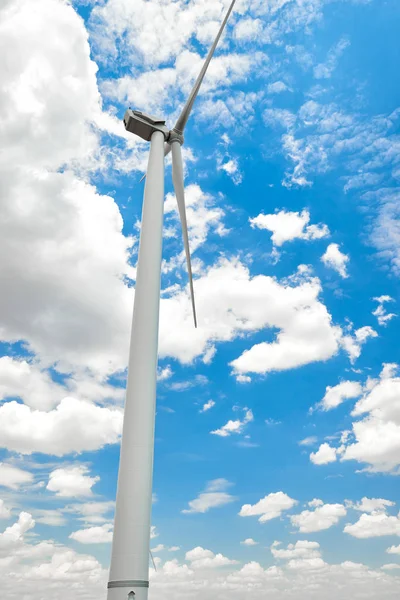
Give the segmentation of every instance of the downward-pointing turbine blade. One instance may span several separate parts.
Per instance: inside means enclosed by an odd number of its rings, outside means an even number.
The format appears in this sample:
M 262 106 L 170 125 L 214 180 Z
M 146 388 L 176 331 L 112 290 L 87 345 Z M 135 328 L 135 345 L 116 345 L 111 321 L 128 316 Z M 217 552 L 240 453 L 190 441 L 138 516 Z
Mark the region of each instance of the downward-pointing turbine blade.
M 178 132 L 182 134 L 186 125 L 194 103 L 198 94 L 205 75 L 221 36 L 235 4 L 236 0 L 233 0 L 212 46 L 209 51 L 208 55 L 201 71 L 196 81 L 188 99 L 178 119 L 174 129 Z
M 181 147 L 180 142 L 174 141 L 171 146 L 172 150 L 172 167 L 173 183 L 179 211 L 182 228 L 183 238 L 188 270 L 193 315 L 195 327 L 197 328 L 197 322 L 193 282 L 191 262 L 188 233 L 185 202 L 184 188 L 183 165 Z

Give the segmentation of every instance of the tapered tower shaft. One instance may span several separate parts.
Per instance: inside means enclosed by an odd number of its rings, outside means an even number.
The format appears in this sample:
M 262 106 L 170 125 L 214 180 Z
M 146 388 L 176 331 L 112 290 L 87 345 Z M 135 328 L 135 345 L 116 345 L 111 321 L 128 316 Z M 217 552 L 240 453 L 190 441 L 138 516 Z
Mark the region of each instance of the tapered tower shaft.
M 130 350 L 128 370 L 128 377 L 121 448 L 111 565 L 107 600 L 128 600 L 129 593 L 133 590 L 135 600 L 148 600 L 149 553 L 151 516 L 157 365 L 158 337 L 164 193 L 164 134 L 157 130 L 152 136 L 144 197 Z

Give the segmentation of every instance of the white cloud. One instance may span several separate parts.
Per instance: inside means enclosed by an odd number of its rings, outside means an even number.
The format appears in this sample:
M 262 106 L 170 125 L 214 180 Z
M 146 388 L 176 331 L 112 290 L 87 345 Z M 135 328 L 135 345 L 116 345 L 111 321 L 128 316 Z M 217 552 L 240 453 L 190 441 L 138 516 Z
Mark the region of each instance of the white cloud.
M 400 272 L 400 256 L 398 240 L 399 238 L 399 223 L 400 219 L 399 204 L 400 189 L 389 187 L 381 187 L 377 192 L 368 192 L 363 195 L 363 200 L 377 204 L 377 210 L 370 236 L 371 241 L 378 251 L 378 256 L 389 265 L 393 273 L 398 276 Z M 397 139 L 388 134 L 375 142 L 375 147 L 379 148 L 378 153 L 375 157 L 375 168 L 379 168 L 385 165 L 389 166 L 397 160 L 399 143 Z M 394 123 L 394 119 L 398 116 L 394 114 L 387 117 L 387 123 L 389 127 L 393 127 Z
M 380 379 L 367 381 L 365 394 L 357 403 L 352 413 L 352 417 L 362 417 L 361 420 L 353 422 L 353 428 L 352 435 L 345 445 L 342 452 L 342 460 L 356 460 L 368 465 L 367 470 L 374 472 L 396 472 L 400 464 L 400 416 L 398 408 L 398 400 L 400 392 L 400 378 L 396 376 L 396 365 L 384 365 Z
M 249 546 L 253 546 L 258 545 L 258 542 L 257 542 L 251 538 L 248 538 L 241 542 L 242 545 Z
M 378 513 L 366 514 L 362 514 L 359 520 L 353 524 L 347 524 L 344 529 L 344 532 L 354 537 L 361 539 L 366 539 L 376 537 L 391 535 L 391 536 L 396 535 L 400 536 L 400 516 L 390 516 L 382 512 L 376 512 Z
M 191 563 L 190 566 L 193 569 L 201 569 L 216 568 L 229 565 L 235 564 L 239 561 L 229 559 L 221 554 L 215 554 L 210 550 L 205 549 L 201 547 L 197 547 L 187 552 L 184 558 Z
M 370 338 L 374 338 L 379 337 L 377 333 L 371 326 L 365 326 L 354 331 L 354 335 L 347 334 L 342 336 L 340 343 L 341 345 L 348 354 L 352 364 L 358 359 L 361 354 L 362 347 Z
M 70 505 L 65 508 L 65 511 L 79 516 L 78 518 L 86 524 L 102 524 L 110 520 L 109 513 L 113 511 L 115 505 L 114 501 L 93 501 L 89 502 L 82 502 Z
M 157 381 L 164 381 L 169 379 L 172 377 L 173 373 L 172 369 L 171 369 L 170 365 L 169 365 L 162 369 L 158 369 L 157 376 Z
M 400 569 L 400 564 L 396 564 L 392 563 L 390 564 L 386 564 L 381 567 L 382 570 L 388 570 L 388 571 Z
M 317 406 L 326 412 L 335 408 L 336 408 L 346 400 L 360 397 L 362 394 L 362 387 L 360 383 L 351 381 L 344 381 L 333 387 L 327 386 L 325 395 L 321 402 Z
M 112 524 L 103 524 L 105 525 L 79 530 L 74 532 L 70 534 L 69 538 L 82 544 L 97 544 L 110 543 L 112 540 L 113 534 L 112 530 L 113 528 Z
M 203 65 L 204 59 L 195 51 L 185 49 L 180 54 L 173 65 L 161 66 L 157 69 L 141 72 L 134 76 L 126 74 L 117 79 L 108 79 L 102 83 L 101 90 L 105 96 L 124 104 L 129 104 L 138 109 L 161 115 L 175 111 L 177 106 L 188 96 Z M 253 56 L 243 53 L 232 53 L 221 55 L 216 55 L 210 65 L 202 87 L 199 93 L 199 101 L 204 97 L 209 97 L 211 91 L 220 94 L 229 90 L 232 86 L 245 80 L 257 66 L 268 59 L 260 52 L 256 52 Z M 204 103 L 194 113 L 195 119 L 204 107 Z
M 207 486 L 205 491 L 199 494 L 197 498 L 189 502 L 189 508 L 182 511 L 183 514 L 203 513 L 207 512 L 212 508 L 223 506 L 233 502 L 236 498 L 224 491 L 232 485 L 230 482 L 224 479 L 215 479 L 217 480 L 210 481 Z
M 281 516 L 283 512 L 292 509 L 297 503 L 297 501 L 291 498 L 286 494 L 280 491 L 276 493 L 272 493 L 266 496 L 254 505 L 247 504 L 242 506 L 239 515 L 243 517 L 256 516 L 260 516 L 259 522 L 263 523 Z
M 254 418 L 252 411 L 248 409 L 245 409 L 245 413 L 243 421 L 239 420 L 230 420 L 223 426 L 219 429 L 210 432 L 211 434 L 216 435 L 222 437 L 228 437 L 233 434 L 241 434 L 248 423 L 253 422 Z
M 395 505 L 395 503 L 391 501 L 379 498 L 369 498 L 365 497 L 358 503 L 349 503 L 348 506 L 360 512 L 366 513 L 385 512 L 387 508 Z
M 305 571 L 306 572 L 318 571 L 322 569 L 325 569 L 328 565 L 324 562 L 322 558 L 316 557 L 317 558 L 294 559 L 290 560 L 288 564 L 288 568 L 294 570 L 301 572 Z
M 34 478 L 32 474 L 28 471 L 22 470 L 9 464 L 2 462 L 0 465 L 0 486 L 7 487 L 14 490 L 18 490 L 21 486 L 32 483 Z
M 387 549 L 386 552 L 390 554 L 400 554 L 400 545 L 398 546 L 392 546 Z
M 325 253 L 321 258 L 322 261 L 326 266 L 331 268 L 338 272 L 342 278 L 348 278 L 349 276 L 347 272 L 347 266 L 350 260 L 349 256 L 341 252 L 338 244 L 332 244 L 329 245 Z
M 311 446 L 317 443 L 318 439 L 316 436 L 309 436 L 298 442 L 300 446 Z
M 10 518 L 11 514 L 11 512 L 9 508 L 5 505 L 4 500 L 0 499 L 0 519 L 6 519 Z
M 33 365 L 24 360 L 18 360 L 8 356 L 4 356 L 0 358 L 0 395 L 2 399 L 13 398 L 17 397 L 22 399 L 25 404 L 33 408 L 47 410 L 51 408 L 60 401 L 65 394 L 65 389 L 61 386 L 52 381 L 48 373 L 42 371 Z
M 265 373 L 270 371 L 294 368 L 317 361 L 326 360 L 336 353 L 341 333 L 340 329 L 332 325 L 331 318 L 325 307 L 317 300 L 321 289 L 319 280 L 310 276 L 307 268 L 301 266 L 297 276 L 282 285 L 272 278 L 256 277 L 248 288 L 252 290 L 251 304 L 246 305 L 256 308 L 258 294 L 263 293 L 262 305 L 271 309 L 270 315 L 265 314 L 269 326 L 274 326 L 281 330 L 274 342 L 257 344 L 231 363 L 235 372 L 240 374 L 251 373 Z M 293 287 L 289 284 L 293 281 L 297 281 L 298 286 Z M 260 327 L 267 326 L 266 322 L 262 323 L 261 318 Z
M 310 459 L 314 464 L 319 465 L 323 465 L 331 463 L 337 461 L 337 452 L 335 448 L 331 447 L 328 443 L 323 443 L 319 448 L 317 452 L 310 454 Z
M 62 527 L 68 524 L 64 514 L 63 514 L 62 510 L 52 509 L 33 509 L 32 512 L 36 522 L 51 526 L 52 527 Z
M 250 218 L 250 223 L 253 228 L 265 229 L 272 232 L 271 238 L 274 245 L 280 247 L 286 242 L 296 239 L 311 240 L 320 239 L 326 237 L 330 234 L 328 227 L 324 224 L 316 225 L 309 225 L 310 219 L 310 215 L 309 211 L 305 209 L 301 213 L 282 210 L 273 214 L 261 214 L 254 218 Z
M 271 545 L 271 552 L 274 557 L 278 559 L 290 560 L 299 558 L 303 559 L 320 558 L 320 543 L 303 540 L 297 542 L 294 544 L 289 544 L 286 549 L 280 548 L 281 543 L 276 541 Z
M 226 157 L 219 156 L 217 159 L 217 170 L 221 170 L 225 172 L 229 176 L 230 176 L 235 185 L 239 185 L 242 181 L 243 177 L 239 167 L 239 161 L 235 158 L 228 157 L 229 159 L 225 161 Z
M 18 582 L 18 596 L 28 596 L 34 600 L 45 597 L 49 590 L 56 587 L 66 587 L 69 593 L 74 588 L 74 597 L 80 600 L 88 597 L 88 593 L 98 595 L 106 584 L 108 574 L 93 557 L 79 554 L 59 544 L 47 541 L 42 541 L 38 543 L 28 543 L 36 539 L 36 535 L 28 533 L 34 528 L 35 522 L 29 513 L 21 512 L 17 522 L 0 534 L 0 569 L 8 572 L 2 583 L 2 592 L 9 598 L 13 597 Z M 63 595 L 59 597 L 67 600 L 67 596 Z
M 71 497 L 92 496 L 92 487 L 101 479 L 98 477 L 90 477 L 88 468 L 82 465 L 74 466 L 56 469 L 50 473 L 47 488 L 50 491 L 55 492 L 57 496 L 64 497 Z
M 283 82 L 282 81 L 278 81 L 268 85 L 267 90 L 269 94 L 278 94 L 287 91 L 291 91 L 289 87 Z
M 119 409 L 103 408 L 90 403 L 70 398 L 64 398 L 56 409 L 46 412 L 35 410 L 14 401 L 3 404 L 0 408 L 0 445 L 14 451 L 25 454 L 39 452 L 61 456 L 74 452 L 96 450 L 107 444 L 113 444 L 117 442 L 121 433 L 123 416 Z
M 329 52 L 325 63 L 321 63 L 315 66 L 314 71 L 314 77 L 317 79 L 330 79 L 334 71 L 337 67 L 338 61 L 341 56 L 345 50 L 350 44 L 350 41 L 346 38 L 342 38 Z
M 385 303 L 394 301 L 395 300 L 388 295 L 374 298 L 375 301 L 378 302 L 378 307 L 371 313 L 377 317 L 378 323 L 382 326 L 386 326 L 388 322 L 397 316 L 396 314 L 387 312 L 384 306 Z
M 212 400 L 210 400 L 204 404 L 202 408 L 199 412 L 203 413 L 208 411 L 214 407 L 216 403 Z
M 27 532 L 35 526 L 35 522 L 33 519 L 31 514 L 25 512 L 21 512 L 17 522 L 10 526 L 2 533 L 0 533 L 0 549 L 1 553 L 6 552 L 10 552 L 21 543 L 23 542 L 24 536 Z
M 322 504 L 323 505 L 319 505 L 312 511 L 306 510 L 296 515 L 290 516 L 291 523 L 298 528 L 300 533 L 307 533 L 325 530 L 328 529 L 339 522 L 340 518 L 346 516 L 347 512 L 345 507 L 340 504 Z
M 250 17 L 245 18 L 241 18 L 238 22 L 234 30 L 234 35 L 237 40 L 242 41 L 256 40 L 262 31 L 262 21 L 259 19 L 254 19 Z
M 12 56 L 12 63 L 2 64 L 0 102 L 2 109 L 2 141 L 7 150 L 7 160 L 0 159 L 1 197 L 0 253 L 9 259 L 0 267 L 0 286 L 8 291 L 0 298 L 2 339 L 7 342 L 22 341 L 36 355 L 41 367 L 51 366 L 55 363 L 67 373 L 89 369 L 104 376 L 125 366 L 128 345 L 126 327 L 131 311 L 131 294 L 121 279 L 131 272 L 128 261 L 132 241 L 122 234 L 122 219 L 114 199 L 100 195 L 86 180 L 87 170 L 98 168 L 107 158 L 100 150 L 98 129 L 114 119 L 101 113 L 101 100 L 96 81 L 97 66 L 91 61 L 88 34 L 81 19 L 69 3 L 56 0 L 38 0 L 34 5 L 27 0 L 12 3 L 12 9 L 3 12 L 0 27 L 0 53 Z M 60 390 L 44 373 L 22 364 L 6 364 L 3 358 L 2 375 L 6 366 L 8 381 L 5 392 L 21 393 L 16 380 L 17 370 L 26 382 L 35 383 L 33 391 L 24 393 L 24 399 L 39 409 L 56 404 Z M 52 35 L 43 35 L 43 31 L 51 31 Z

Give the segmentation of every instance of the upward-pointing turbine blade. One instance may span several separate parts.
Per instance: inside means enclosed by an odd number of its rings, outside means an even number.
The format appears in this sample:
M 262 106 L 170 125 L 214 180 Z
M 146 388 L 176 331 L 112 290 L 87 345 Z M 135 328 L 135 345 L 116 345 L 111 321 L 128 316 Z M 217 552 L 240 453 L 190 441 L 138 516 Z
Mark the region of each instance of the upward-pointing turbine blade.
M 176 141 L 171 144 L 172 152 L 172 169 L 173 183 L 179 211 L 182 228 L 183 238 L 188 271 L 193 315 L 195 327 L 197 328 L 197 322 L 193 282 L 191 262 L 188 233 L 185 202 L 184 187 L 183 165 L 181 147 L 179 142 Z
M 188 99 L 176 123 L 174 130 L 181 134 L 182 134 L 189 118 L 192 108 L 198 94 L 205 75 L 221 36 L 235 4 L 236 0 L 233 0 L 212 46 L 209 51 L 208 55 L 201 71 L 196 81 Z

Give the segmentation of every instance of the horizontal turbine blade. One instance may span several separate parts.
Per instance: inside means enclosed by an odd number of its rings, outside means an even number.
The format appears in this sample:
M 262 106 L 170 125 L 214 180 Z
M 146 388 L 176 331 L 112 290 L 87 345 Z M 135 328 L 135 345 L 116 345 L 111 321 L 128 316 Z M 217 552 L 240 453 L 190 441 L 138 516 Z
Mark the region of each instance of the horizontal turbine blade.
M 191 262 L 186 214 L 184 187 L 183 166 L 181 146 L 179 142 L 176 141 L 172 143 L 172 165 L 173 183 L 179 211 L 182 228 L 183 238 L 186 257 L 190 288 L 193 315 L 195 327 L 197 328 L 197 320 L 195 303 L 193 282 Z
M 176 123 L 174 130 L 181 134 L 182 134 L 189 118 L 192 108 L 198 94 L 205 75 L 221 36 L 235 4 L 236 0 L 233 0 L 212 46 L 209 51 L 208 55 L 201 71 L 196 81 L 188 99 Z

